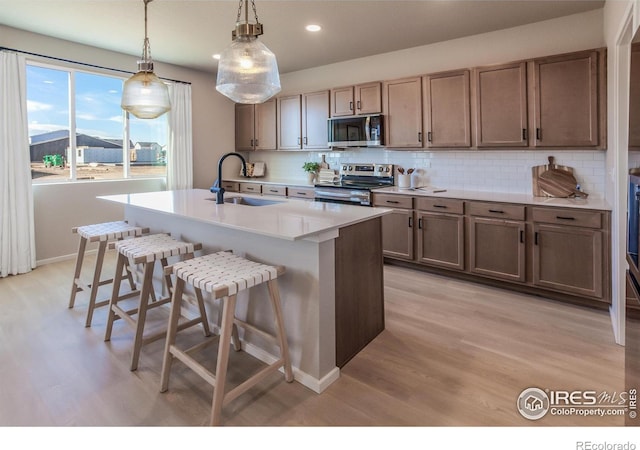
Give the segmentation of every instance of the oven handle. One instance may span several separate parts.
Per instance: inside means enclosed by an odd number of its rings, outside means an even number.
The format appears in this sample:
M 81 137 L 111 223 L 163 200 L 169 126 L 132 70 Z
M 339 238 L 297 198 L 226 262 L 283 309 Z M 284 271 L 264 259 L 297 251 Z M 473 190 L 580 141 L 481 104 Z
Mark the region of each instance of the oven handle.
M 343 193 L 345 192 L 339 192 L 336 190 L 332 190 L 328 191 L 324 190 L 317 190 L 316 188 L 315 192 L 316 196 L 324 196 L 332 198 L 345 198 L 360 197 L 364 197 L 367 196 L 362 194 L 358 195 L 354 195 L 353 192 Z

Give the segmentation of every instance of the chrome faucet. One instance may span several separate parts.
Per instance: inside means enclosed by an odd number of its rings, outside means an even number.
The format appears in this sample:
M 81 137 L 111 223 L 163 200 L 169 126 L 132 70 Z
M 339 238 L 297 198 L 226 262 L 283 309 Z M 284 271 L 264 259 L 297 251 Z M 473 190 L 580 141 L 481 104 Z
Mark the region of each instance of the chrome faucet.
M 246 162 L 244 158 L 241 154 L 235 152 L 231 152 L 223 155 L 220 159 L 218 163 L 218 177 L 210 189 L 211 193 L 216 193 L 216 204 L 223 204 L 224 200 L 223 196 L 225 191 L 221 185 L 222 169 L 223 162 L 227 157 L 231 156 L 235 156 L 241 159 L 242 165 L 242 175 L 246 177 L 247 171 L 246 166 Z

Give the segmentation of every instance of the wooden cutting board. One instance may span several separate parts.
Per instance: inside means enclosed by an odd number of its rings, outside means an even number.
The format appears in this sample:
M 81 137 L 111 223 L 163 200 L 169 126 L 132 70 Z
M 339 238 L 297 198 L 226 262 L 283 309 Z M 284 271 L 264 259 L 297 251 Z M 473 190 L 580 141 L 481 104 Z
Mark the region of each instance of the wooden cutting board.
M 586 198 L 587 194 L 576 189 L 577 181 L 573 173 L 573 169 L 566 166 L 561 166 L 554 164 L 554 158 L 550 156 L 547 170 L 539 173 L 537 180 L 537 187 L 546 195 L 552 197 L 558 197 L 563 198 L 576 196 Z
M 325 156 L 326 155 L 322 154 L 322 160 L 320 164 L 320 169 L 329 169 L 330 167 L 328 163 L 326 161 Z

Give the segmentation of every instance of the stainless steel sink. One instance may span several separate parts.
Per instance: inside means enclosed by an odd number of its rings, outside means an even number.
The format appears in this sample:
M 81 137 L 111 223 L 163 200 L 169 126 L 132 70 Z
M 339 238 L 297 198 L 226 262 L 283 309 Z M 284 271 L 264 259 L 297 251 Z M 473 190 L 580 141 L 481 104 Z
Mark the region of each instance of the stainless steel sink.
M 249 206 L 264 206 L 278 204 L 283 202 L 279 201 L 265 199 L 246 197 L 234 196 L 231 196 L 224 198 L 224 203 L 228 203 L 233 204 Z M 215 201 L 215 197 L 209 200 Z

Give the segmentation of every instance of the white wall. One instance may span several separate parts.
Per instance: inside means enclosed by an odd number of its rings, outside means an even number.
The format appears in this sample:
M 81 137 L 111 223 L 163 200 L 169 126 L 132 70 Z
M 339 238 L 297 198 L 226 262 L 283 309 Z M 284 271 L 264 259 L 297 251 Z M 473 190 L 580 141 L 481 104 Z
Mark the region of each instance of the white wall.
M 354 60 L 282 75 L 283 94 L 301 93 L 371 81 L 384 80 L 477 66 L 513 61 L 600 47 L 604 46 L 602 9 L 589 12 L 489 33 Z M 605 193 L 605 152 L 579 149 L 568 151 L 519 150 L 481 151 L 401 151 L 364 149 L 329 153 L 331 168 L 338 168 L 339 162 L 384 162 L 419 169 L 414 184 L 483 191 L 532 193 L 531 166 L 546 164 L 548 155 L 555 155 L 557 163 L 574 167 L 581 188 L 593 197 L 603 197 Z M 308 160 L 319 160 L 322 152 L 296 153 L 261 152 L 248 155 L 252 161 L 265 161 L 271 177 L 294 177 L 302 181 L 306 178 L 301 169 L 302 163 Z
M 36 257 L 38 261 L 45 261 L 74 253 L 76 249 L 76 239 L 66 239 L 73 226 L 107 220 L 118 220 L 123 217 L 121 210 L 111 210 L 111 214 L 106 214 L 103 205 L 93 201 L 91 196 L 98 192 L 102 195 L 123 192 L 127 189 L 142 190 L 165 189 L 164 181 L 138 183 L 115 181 L 102 185 L 98 190 L 88 189 L 89 184 L 81 183 L 66 185 L 41 185 L 34 189 L 36 226 Z M 215 74 L 195 71 L 155 61 L 155 73 L 162 77 L 191 83 L 192 93 L 194 187 L 209 188 L 216 177 L 217 163 L 220 155 L 234 149 L 234 103 L 215 91 Z M 135 71 L 138 55 L 126 55 L 28 32 L 0 25 L 0 46 L 90 64 L 122 70 Z M 82 205 L 80 215 L 78 205 Z M 54 61 L 42 60 L 54 64 Z M 55 204 L 55 208 L 47 207 Z

